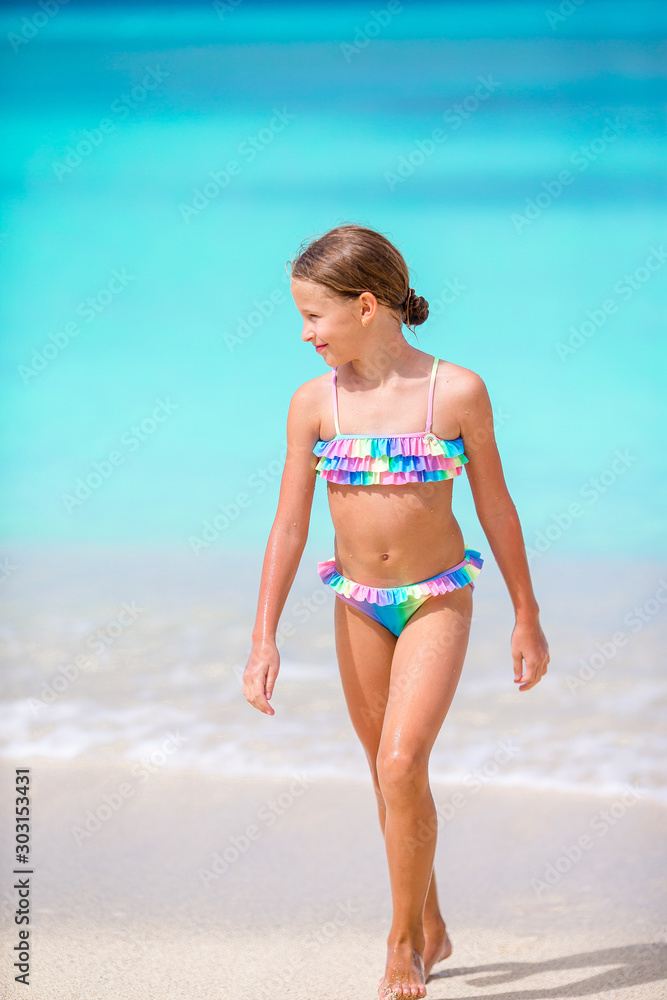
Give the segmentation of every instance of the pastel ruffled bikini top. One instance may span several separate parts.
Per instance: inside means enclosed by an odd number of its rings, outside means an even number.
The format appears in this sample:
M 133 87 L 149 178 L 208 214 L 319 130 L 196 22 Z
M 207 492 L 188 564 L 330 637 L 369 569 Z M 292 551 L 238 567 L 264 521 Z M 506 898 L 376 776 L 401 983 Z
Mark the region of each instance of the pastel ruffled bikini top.
M 439 358 L 434 356 L 430 382 L 426 427 L 424 431 L 392 436 L 373 436 L 340 434 L 335 367 L 331 370 L 333 410 L 336 436 L 329 440 L 318 440 L 312 451 L 319 457 L 315 473 L 329 482 L 352 485 L 402 485 L 414 482 L 430 482 L 453 478 L 461 474 L 468 459 L 465 455 L 462 437 L 451 440 L 440 439 L 431 432 L 434 388 Z

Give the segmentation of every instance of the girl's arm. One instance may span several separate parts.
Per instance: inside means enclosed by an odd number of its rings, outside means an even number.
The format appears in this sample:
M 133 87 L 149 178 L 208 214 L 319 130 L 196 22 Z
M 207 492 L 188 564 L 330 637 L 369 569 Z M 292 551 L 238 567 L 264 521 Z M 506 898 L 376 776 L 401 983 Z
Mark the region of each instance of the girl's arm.
M 316 476 L 315 469 L 318 459 L 312 450 L 318 438 L 319 424 L 316 380 L 311 380 L 297 389 L 291 400 L 287 421 L 287 454 L 281 482 L 277 512 L 270 532 L 263 564 L 255 623 L 252 633 L 252 648 L 243 676 L 243 694 L 254 707 L 269 715 L 276 714 L 269 703 L 279 669 L 279 656 L 276 644 L 276 633 L 279 620 L 296 574 L 307 539 Z
M 479 520 L 508 589 L 515 611 L 516 622 L 512 633 L 511 646 L 516 684 L 520 683 L 519 691 L 532 688 L 548 670 L 549 649 L 539 622 L 539 608 L 533 590 L 519 517 L 506 485 L 494 434 L 492 408 L 484 381 L 472 372 L 466 372 L 460 404 L 461 431 L 469 463 L 465 466 Z M 521 661 L 525 661 L 525 672 Z

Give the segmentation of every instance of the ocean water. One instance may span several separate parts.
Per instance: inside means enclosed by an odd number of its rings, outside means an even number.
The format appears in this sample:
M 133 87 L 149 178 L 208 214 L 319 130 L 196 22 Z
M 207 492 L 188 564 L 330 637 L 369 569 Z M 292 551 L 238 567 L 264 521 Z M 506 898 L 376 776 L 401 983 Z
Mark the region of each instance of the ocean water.
M 268 721 L 242 702 L 239 678 L 249 647 L 261 561 L 278 497 L 288 403 L 298 385 L 327 369 L 304 343 L 284 266 L 304 239 L 347 220 L 377 227 L 397 243 L 411 268 L 413 286 L 431 302 L 431 317 L 418 331 L 418 347 L 480 372 L 490 391 L 507 483 L 521 517 L 553 656 L 548 679 L 527 695 L 514 691 L 509 654 L 511 607 L 476 516 L 465 476 L 455 484 L 455 509 L 468 543 L 487 561 L 476 592 L 476 619 L 464 678 L 433 757 L 433 775 L 459 781 L 486 766 L 489 780 L 607 791 L 635 782 L 664 798 L 664 605 L 657 596 L 665 575 L 665 216 L 664 62 L 658 4 L 588 3 L 553 25 L 537 4 L 408 4 L 385 25 L 373 25 L 368 8 L 353 4 L 317 7 L 243 4 L 223 15 L 219 4 L 149 8 L 69 4 L 29 38 L 30 7 L 5 7 L 0 15 L 11 98 L 1 110 L 3 133 L 11 137 L 0 171 L 3 334 L 0 345 L 1 591 L 5 604 L 4 754 L 25 760 L 127 757 L 229 773 L 289 773 L 307 763 L 316 773 L 366 777 L 366 762 L 345 714 L 334 658 L 331 601 L 313 567 L 334 550 L 323 482 L 318 483 L 308 546 L 282 620 L 299 624 L 295 638 L 285 640 L 276 718 Z M 496 770 L 498 747 L 510 739 L 522 746 Z M 607 657 L 602 652 L 620 629 L 629 640 Z M 178 751 L 159 749 L 176 732 Z M 639 606 L 641 626 L 626 622 Z

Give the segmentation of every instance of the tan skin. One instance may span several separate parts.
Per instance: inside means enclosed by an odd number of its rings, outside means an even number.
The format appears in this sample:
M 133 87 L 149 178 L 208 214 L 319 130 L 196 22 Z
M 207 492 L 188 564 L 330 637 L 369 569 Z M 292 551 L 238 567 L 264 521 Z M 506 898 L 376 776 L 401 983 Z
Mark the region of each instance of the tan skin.
M 428 757 L 453 699 L 464 662 L 472 613 L 472 588 L 468 586 L 429 598 L 410 619 L 399 637 L 344 601 L 336 600 L 334 617 L 336 650 L 348 711 L 369 760 L 388 860 L 393 906 L 386 967 L 378 989 L 381 998 L 424 997 L 430 968 L 452 952 L 439 906 L 433 868 L 438 823 L 428 778 Z M 423 430 L 433 357 L 407 344 L 397 312 L 378 302 L 370 291 L 348 300 L 311 281 L 292 279 L 291 292 L 303 320 L 302 340 L 317 347 L 328 367 L 337 366 L 339 420 L 342 434 L 387 435 Z M 443 440 L 462 437 L 469 462 L 465 466 L 480 523 L 509 592 L 516 615 L 510 643 L 515 683 L 522 693 L 534 687 L 546 673 L 550 652 L 540 624 L 518 515 L 507 489 L 494 436 L 492 410 L 485 384 L 476 373 L 441 359 L 435 385 L 432 431 Z M 335 532 L 335 568 L 346 577 L 380 589 L 428 579 L 464 559 L 463 537 L 451 509 L 453 479 L 432 483 L 358 487 L 327 483 L 329 505 Z M 270 703 L 279 669 L 276 630 L 306 543 L 316 477 L 314 444 L 335 436 L 329 371 L 299 387 L 292 397 L 287 420 L 287 453 L 277 509 L 264 560 L 251 652 L 243 675 L 243 693 L 251 705 L 269 716 L 275 713 Z

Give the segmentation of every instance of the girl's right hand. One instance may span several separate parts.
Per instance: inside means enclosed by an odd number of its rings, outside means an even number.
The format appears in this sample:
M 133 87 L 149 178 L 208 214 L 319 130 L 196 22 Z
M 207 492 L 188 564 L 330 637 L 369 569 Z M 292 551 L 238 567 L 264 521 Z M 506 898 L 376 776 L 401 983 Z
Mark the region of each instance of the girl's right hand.
M 249 658 L 243 674 L 243 695 L 249 703 L 262 712 L 269 715 L 276 714 L 269 703 L 279 670 L 280 657 L 275 643 L 265 642 L 253 644 Z

